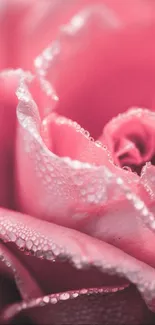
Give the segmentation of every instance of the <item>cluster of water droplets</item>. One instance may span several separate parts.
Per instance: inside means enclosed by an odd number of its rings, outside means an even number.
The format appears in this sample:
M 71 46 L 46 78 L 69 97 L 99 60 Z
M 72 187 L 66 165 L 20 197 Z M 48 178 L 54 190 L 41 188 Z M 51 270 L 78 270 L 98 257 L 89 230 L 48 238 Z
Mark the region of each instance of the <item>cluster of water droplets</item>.
M 36 124 L 36 117 L 33 121 L 33 115 L 35 111 L 35 107 L 26 114 L 24 110 L 28 109 L 22 104 L 18 109 L 18 117 L 20 124 L 20 135 L 21 147 L 25 148 L 26 158 L 32 166 L 32 173 L 36 179 L 34 182 L 38 179 L 38 186 L 41 190 L 40 193 L 43 193 L 44 200 L 39 200 L 43 202 L 43 206 L 49 207 L 48 201 L 51 202 L 51 195 L 56 194 L 67 203 L 63 205 L 73 205 L 76 200 L 83 202 L 87 205 L 90 204 L 104 204 L 107 200 L 107 185 L 111 179 L 107 168 L 103 166 L 98 168 L 88 163 L 82 163 L 79 161 L 74 161 L 66 157 L 64 158 L 60 158 L 48 150 L 42 140 L 38 132 L 38 128 Z M 101 148 L 104 154 L 107 153 L 107 159 L 111 160 L 109 154 L 105 146 L 104 148 L 100 142 L 95 142 L 90 136 L 88 132 L 81 128 L 75 123 L 78 132 L 81 132 L 90 142 L 94 142 L 93 145 Z M 68 212 L 70 215 L 74 214 L 74 211 Z M 63 118 L 59 122 L 63 123 Z
M 15 242 L 19 249 L 24 250 L 25 253 L 41 258 L 51 260 L 49 261 L 54 262 L 57 260 L 68 260 L 72 265 L 78 269 L 94 266 L 98 268 L 101 272 L 110 274 L 114 274 L 123 277 L 125 277 L 137 286 L 139 290 L 142 294 L 146 302 L 150 303 L 151 300 L 155 298 L 155 280 L 149 279 L 149 272 L 153 272 L 152 269 L 148 272 L 147 277 L 145 277 L 145 272 L 143 262 L 141 267 L 138 263 L 138 265 L 132 269 L 129 262 L 125 260 L 122 264 L 116 262 L 118 261 L 111 261 L 110 254 L 108 260 L 103 255 L 100 260 L 94 258 L 94 260 L 91 259 L 79 252 L 78 254 L 72 251 L 71 247 L 62 247 L 57 244 L 52 239 L 44 237 L 43 235 L 35 233 L 30 229 L 25 227 L 22 223 L 17 226 L 10 225 L 9 215 L 7 219 L 0 219 L 0 232 L 1 236 L 5 241 L 10 242 Z M 54 300 L 59 297 L 59 299 L 67 299 L 67 296 L 63 295 L 56 295 L 55 297 L 51 296 Z M 12 237 L 12 233 L 17 233 L 15 234 Z
M 149 199 L 150 197 L 151 201 L 155 201 L 155 166 L 154 166 L 149 162 L 143 167 L 141 175 L 141 180 L 140 178 L 141 183 L 144 187 L 149 196 Z
M 24 114 L 20 112 L 22 119 L 20 119 L 21 126 L 26 130 L 26 136 L 20 138 L 26 142 L 26 147 L 30 148 L 30 156 L 34 170 L 34 174 L 38 179 L 42 179 L 38 186 L 43 187 L 42 191 L 46 194 L 42 209 L 45 205 L 49 206 L 48 201 L 51 202 L 51 197 L 52 193 L 56 193 L 60 197 L 62 197 L 65 203 L 64 205 L 73 205 L 74 200 L 78 200 L 77 207 L 84 203 L 86 208 L 91 204 L 98 205 L 104 205 L 108 201 L 110 196 L 112 196 L 113 200 L 118 200 L 121 195 L 124 195 L 132 204 L 134 208 L 138 211 L 144 222 L 146 224 L 153 230 L 155 229 L 155 224 L 154 217 L 145 204 L 138 195 L 134 194 L 130 188 L 122 178 L 118 177 L 112 173 L 104 166 L 94 166 L 87 163 L 82 163 L 79 161 L 73 161 L 66 157 L 65 158 L 61 158 L 48 151 L 34 126 L 35 124 L 33 117 L 36 107 L 31 113 L 30 119 L 28 122 L 28 115 L 24 119 Z M 70 121 L 70 123 L 74 123 L 77 131 L 82 133 L 90 141 L 94 141 L 88 132 L 83 129 L 76 123 Z M 86 210 L 82 211 L 79 208 L 79 211 L 71 209 L 69 213 L 69 206 L 67 211 L 71 217 L 76 218 L 81 211 L 86 216 Z M 108 150 L 99 142 L 94 142 L 95 146 L 100 146 L 104 151 Z M 146 112 L 140 109 L 136 111 L 136 114 L 145 115 Z M 130 118 L 130 115 L 135 114 L 135 110 L 130 110 L 128 114 Z M 48 215 L 52 214 L 52 210 L 47 211 Z M 60 118 L 59 123 L 63 123 L 63 118 Z M 131 172 L 128 169 L 127 172 Z
M 53 191 L 60 199 L 62 196 L 67 208 L 65 213 L 69 213 L 69 217 L 76 218 L 87 217 L 87 211 L 89 206 L 94 204 L 103 206 L 108 202 L 111 196 L 113 200 L 118 200 L 122 196 L 129 201 L 134 209 L 142 220 L 151 230 L 155 231 L 155 220 L 154 216 L 140 197 L 132 191 L 123 178 L 117 176 L 112 173 L 104 166 L 97 167 L 87 163 L 82 163 L 79 161 L 73 161 L 67 157 L 63 158 L 57 157 L 46 148 L 39 134 L 37 124 L 36 113 L 38 109 L 21 84 L 18 94 L 19 99 L 21 103 L 18 108 L 17 113 L 19 122 L 21 129 L 21 143 L 23 140 L 25 153 L 29 155 L 32 166 L 34 176 L 34 181 L 38 180 L 38 185 L 41 189 L 41 199 L 44 198 L 41 206 L 43 213 L 46 212 L 49 216 L 53 212 L 50 206 Z M 106 261 L 89 261 L 87 257 L 83 257 L 82 254 L 74 254 L 70 253 L 70 248 L 65 248 L 58 245 L 51 239 L 38 236 L 31 229 L 25 229 L 25 226 L 20 225 L 20 234 L 17 235 L 17 229 L 5 221 L 0 226 L 0 232 L 6 241 L 15 242 L 18 247 L 26 253 L 30 254 L 42 259 L 47 259 L 54 263 L 58 259 L 68 259 L 76 268 L 80 269 L 93 264 L 105 273 L 116 274 L 122 276 L 126 276 L 131 282 L 136 284 L 141 292 L 148 301 L 155 296 L 155 283 L 145 279 L 139 270 L 129 271 L 128 266 L 114 265 Z M 47 70 L 51 64 L 59 54 L 61 49 L 61 45 L 59 41 L 45 51 L 41 57 L 37 58 L 36 63 L 37 72 L 41 81 L 42 85 L 48 96 L 52 96 L 54 100 L 58 100 L 57 95 L 46 79 Z M 87 131 L 83 129 L 76 123 L 72 122 L 77 129 L 77 132 L 81 132 L 86 138 L 96 146 L 101 148 L 107 152 L 108 159 L 110 162 L 110 156 L 107 151 L 107 148 L 103 146 L 100 142 L 94 140 Z M 62 293 L 51 297 L 47 296 L 39 303 L 57 303 L 58 300 L 66 300 L 71 298 L 69 293 Z M 76 201 L 80 206 L 79 202 L 86 205 L 84 211 L 69 208 Z M 76 18 L 71 23 L 70 27 L 73 33 L 73 27 L 81 28 L 82 22 Z M 145 114 L 148 110 L 136 109 L 136 115 L 145 118 Z M 72 292 L 71 297 L 76 298 L 81 293 L 77 292 Z M 135 113 L 135 109 L 128 113 L 129 118 Z M 123 166 L 125 171 L 130 172 L 130 168 Z M 155 117 L 154 113 L 150 113 L 150 119 Z M 147 181 L 146 187 L 149 192 L 149 186 Z M 49 207 L 49 211 L 44 209 L 45 206 Z M 69 32 L 69 27 L 66 27 L 66 31 Z M 122 113 L 118 118 L 122 119 Z M 154 189 L 150 189 L 153 194 Z M 113 123 L 117 122 L 114 118 Z
M 120 291 L 122 291 L 127 288 L 127 286 L 124 286 L 120 287 L 116 287 L 118 288 L 113 287 L 105 289 L 106 288 L 92 288 L 88 289 L 84 288 L 76 291 L 75 290 L 67 292 L 65 292 L 49 295 L 32 300 L 31 301 L 27 303 L 23 302 L 20 306 L 18 310 L 18 312 L 21 310 L 29 308 L 34 308 L 32 307 L 40 306 L 42 307 L 48 304 L 54 304 L 54 305 L 60 302 L 65 301 L 72 299 L 76 299 L 82 296 L 87 296 L 101 294 L 105 295 L 107 293 L 114 293 Z

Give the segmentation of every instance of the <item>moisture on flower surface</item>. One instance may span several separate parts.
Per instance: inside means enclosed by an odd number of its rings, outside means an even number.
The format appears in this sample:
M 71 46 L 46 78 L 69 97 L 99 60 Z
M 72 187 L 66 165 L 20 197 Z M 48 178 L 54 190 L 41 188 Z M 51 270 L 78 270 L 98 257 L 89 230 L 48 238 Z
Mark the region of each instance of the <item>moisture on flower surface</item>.
M 0 324 L 66 325 L 71 324 L 138 325 L 155 324 L 155 255 L 154 251 L 155 239 L 155 102 L 155 3 L 150 0 L 117 0 L 22 0 L 2 1 L 0 8 L 0 168 Z

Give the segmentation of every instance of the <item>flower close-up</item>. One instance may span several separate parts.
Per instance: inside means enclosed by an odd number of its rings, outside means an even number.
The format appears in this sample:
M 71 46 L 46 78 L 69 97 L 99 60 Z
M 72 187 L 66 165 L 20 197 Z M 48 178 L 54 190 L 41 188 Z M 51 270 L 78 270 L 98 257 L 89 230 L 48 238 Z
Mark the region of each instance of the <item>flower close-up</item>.
M 0 0 L 0 175 L 0 324 L 41 325 L 146 325 L 155 324 L 155 116 L 155 0 Z

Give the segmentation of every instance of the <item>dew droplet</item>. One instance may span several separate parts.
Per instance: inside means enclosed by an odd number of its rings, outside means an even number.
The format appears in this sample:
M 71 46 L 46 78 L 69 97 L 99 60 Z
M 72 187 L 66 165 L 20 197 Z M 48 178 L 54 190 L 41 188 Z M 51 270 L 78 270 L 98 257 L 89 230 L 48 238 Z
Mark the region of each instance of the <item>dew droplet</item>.
M 70 298 L 70 294 L 66 292 L 61 294 L 60 295 L 60 300 L 68 300 Z
M 18 238 L 16 241 L 17 246 L 21 248 L 23 248 L 25 246 L 25 242 L 22 238 Z
M 33 253 L 34 251 L 36 254 L 37 248 L 33 243 L 32 251 L 33 249 Z
M 144 207 L 142 212 L 143 214 L 143 216 L 147 217 L 148 215 L 148 209 Z
M 44 255 L 43 251 L 39 250 L 36 251 L 36 256 L 39 258 L 43 258 L 44 256 Z
M 45 303 L 49 303 L 50 299 L 48 296 L 45 296 L 43 299 L 44 304 Z
M 133 195 L 131 194 L 133 193 L 127 193 L 126 196 L 128 200 L 132 200 Z
M 12 232 L 13 233 L 9 233 L 9 235 L 8 235 L 10 240 L 13 242 L 15 242 L 17 238 L 16 239 L 16 235 Z
M 59 256 L 60 254 L 60 250 L 57 246 L 53 251 L 53 252 L 55 256 Z
M 139 210 L 143 209 L 144 205 L 144 202 L 140 200 L 137 199 L 135 202 L 135 207 L 138 211 Z
M 123 181 L 119 176 L 116 181 L 118 185 L 122 185 L 123 183 Z
M 103 142 L 97 141 L 96 140 L 95 145 L 98 147 L 102 147 L 103 146 L 102 143 Z
M 81 258 L 79 256 L 75 256 L 72 260 L 72 261 L 74 265 L 77 269 L 81 269 L 83 266 L 83 264 Z
M 80 292 L 80 294 L 87 294 L 88 293 L 88 289 L 81 289 Z
M 54 259 L 53 252 L 52 251 L 49 251 L 45 252 L 45 258 L 48 260 L 53 260 Z
M 50 301 L 51 301 L 52 304 L 56 304 L 58 301 L 56 297 L 51 297 Z
M 73 294 L 72 292 L 72 297 L 75 298 L 76 298 L 80 295 L 76 292 L 74 292 Z

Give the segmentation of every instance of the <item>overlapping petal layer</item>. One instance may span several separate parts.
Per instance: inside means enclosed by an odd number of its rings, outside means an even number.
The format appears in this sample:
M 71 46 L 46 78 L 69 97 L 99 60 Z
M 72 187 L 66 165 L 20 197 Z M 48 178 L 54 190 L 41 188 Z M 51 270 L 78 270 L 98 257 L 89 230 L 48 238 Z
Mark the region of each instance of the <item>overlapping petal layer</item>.
M 143 301 L 135 289 L 133 287 L 124 290 L 120 288 L 114 289 L 108 292 L 108 289 L 99 293 L 91 290 L 87 294 L 85 288 L 79 292 L 68 292 L 55 296 L 46 296 L 42 299 L 34 300 L 26 304 L 15 305 L 6 310 L 5 317 L 10 316 L 18 315 L 12 319 L 17 324 L 21 322 L 21 316 L 31 315 L 31 319 L 37 324 L 48 324 L 52 325 L 63 324 L 74 324 L 78 325 L 87 324 L 93 324 L 100 325 L 101 323 L 115 325 L 119 323 L 123 325 L 134 324 L 153 324 L 154 320 L 152 313 L 148 311 Z
M 125 7 L 121 1 L 108 0 L 104 1 L 77 1 L 77 6 L 71 6 L 71 1 L 66 1 L 66 5 L 60 1 L 49 3 L 46 9 L 43 13 L 43 1 L 37 4 L 38 12 L 37 20 L 31 24 L 32 11 L 28 10 L 24 20 L 21 35 L 18 34 L 18 41 L 22 38 L 26 24 L 30 23 L 31 38 L 25 38 L 25 49 L 31 43 L 37 30 L 38 34 L 47 16 L 47 23 L 41 31 L 45 34 L 46 27 L 50 32 L 33 48 L 30 54 L 24 55 L 28 60 L 23 63 L 29 66 L 29 60 L 44 46 L 51 36 L 48 16 L 58 17 L 52 20 L 52 35 L 56 35 L 60 20 L 64 23 L 79 9 L 88 3 L 89 6 L 73 18 L 67 25 L 63 26 L 57 40 L 36 61 L 37 77 L 28 84 L 23 75 L 18 92 L 19 105 L 17 111 L 17 136 L 15 135 L 16 123 L 16 100 L 12 94 L 10 111 L 10 89 L 15 90 L 19 77 L 11 77 L 11 86 L 4 86 L 6 76 L 2 76 L 2 88 L 1 98 L 4 108 L 4 122 L 8 121 L 10 127 L 1 127 L 0 140 L 4 145 L 1 150 L 2 191 L 0 198 L 4 206 L 13 207 L 13 204 L 9 206 L 12 188 L 10 172 L 15 181 L 15 208 L 34 217 L 0 209 L 0 238 L 7 243 L 7 248 L 2 245 L 3 254 L 8 266 L 14 264 L 13 269 L 17 268 L 23 281 L 23 287 L 17 284 L 20 295 L 16 291 L 11 302 L 15 302 L 23 298 L 24 302 L 14 304 L 5 309 L 2 316 L 2 321 L 11 321 L 13 316 L 15 323 L 21 321 L 20 315 L 26 316 L 40 324 L 46 319 L 48 324 L 59 324 L 64 318 L 64 324 L 69 321 L 81 324 L 96 321 L 94 310 L 99 312 L 97 322 L 118 323 L 145 324 L 153 319 L 141 297 L 142 296 L 150 309 L 155 312 L 154 230 L 155 226 L 154 215 L 154 168 L 148 164 L 143 170 L 141 178 L 137 175 L 115 166 L 106 148 L 93 140 L 85 129 L 96 139 L 101 135 L 105 123 L 117 112 L 122 112 L 132 105 L 154 107 L 154 74 L 155 70 L 154 59 L 155 49 L 152 40 L 155 34 L 154 13 L 152 9 L 155 5 L 150 1 L 135 1 L 134 12 L 131 2 L 127 1 Z M 65 16 L 59 10 L 60 3 L 64 8 Z M 130 282 L 138 288 L 140 295 L 134 287 L 130 286 Z M 115 288 L 102 288 L 109 284 Z M 13 149 L 16 143 L 15 160 Z M 79 319 L 79 310 L 84 306 Z M 37 2 L 33 2 L 35 12 Z M 62 281 L 62 271 L 66 274 Z M 67 282 L 68 273 L 72 275 Z M 22 49 L 20 53 L 22 63 Z M 46 90 L 47 96 L 42 94 Z
M 137 171 L 140 175 L 142 167 L 148 162 L 152 162 L 154 165 L 155 157 L 155 146 L 154 142 L 155 128 L 155 113 L 149 110 L 134 108 L 123 114 L 119 114 L 118 117 L 113 118 L 105 127 L 103 131 L 103 134 L 100 138 L 101 141 L 106 144 L 111 153 L 116 164 L 120 165 L 121 167 L 125 166 L 132 168 L 130 169 L 136 172 Z
M 100 272 L 107 273 L 111 275 L 116 275 L 125 278 L 137 286 L 137 287 L 146 301 L 153 310 L 154 306 L 154 298 L 155 272 L 153 268 L 121 251 L 117 248 L 106 243 L 74 230 L 66 228 L 47 222 L 38 220 L 27 215 L 24 215 L 6 210 L 1 209 L 0 224 L 0 233 L 2 239 L 8 242 L 15 243 L 18 248 L 26 252 L 39 258 L 43 258 L 48 259 L 52 264 L 55 260 L 70 261 L 75 268 L 80 269 L 94 267 L 100 270 Z M 24 254 L 22 254 L 22 255 L 24 259 Z
M 0 119 L 0 178 L 1 182 L 0 187 L 0 205 L 3 206 L 13 208 L 13 193 L 14 171 L 14 153 L 16 133 L 16 107 L 18 102 L 15 94 L 22 72 L 19 70 L 16 71 L 10 70 L 0 73 L 0 110 L 1 114 Z
M 68 264 L 68 269 L 72 270 L 72 284 L 68 282 L 68 291 L 64 286 L 65 294 L 59 289 L 60 284 L 54 276 L 49 277 L 48 284 L 52 287 L 53 282 L 53 295 L 42 297 L 40 291 L 40 297 L 35 300 L 31 298 L 39 294 L 37 287 L 32 286 L 31 279 L 28 275 L 24 275 L 27 271 L 23 269 L 21 273 L 22 277 L 22 283 L 19 287 L 24 288 L 24 295 L 30 288 L 30 294 L 31 300 L 26 302 L 8 307 L 3 313 L 3 319 L 8 320 L 23 310 L 26 315 L 35 320 L 39 324 L 43 319 L 39 317 L 46 317 L 47 323 L 53 322 L 55 324 L 59 323 L 58 315 L 61 316 L 64 312 L 64 324 L 69 320 L 73 319 L 79 324 L 94 319 L 94 307 L 106 321 L 109 314 L 117 311 L 116 321 L 119 321 L 121 316 L 126 325 L 132 308 L 133 312 L 130 320 L 137 324 L 146 321 L 147 317 L 151 321 L 152 316 L 147 310 L 136 291 L 134 295 L 135 299 L 134 305 L 136 309 L 133 309 L 132 300 L 134 288 L 120 292 L 127 285 L 120 285 L 120 281 L 119 277 L 125 278 L 137 286 L 143 297 L 148 304 L 150 308 L 154 310 L 154 295 L 155 274 L 154 269 L 144 263 L 133 258 L 110 245 L 73 230 L 54 225 L 44 221 L 40 221 L 27 215 L 23 215 L 6 210 L 1 209 L 0 214 L 0 230 L 1 238 L 9 243 L 17 257 L 29 268 L 42 288 L 47 282 L 47 277 L 41 277 L 47 273 L 47 268 L 54 269 L 58 262 L 58 270 L 62 269 L 62 275 L 66 272 L 66 263 L 71 262 L 71 265 Z M 111 288 L 107 289 L 103 287 L 106 274 L 111 275 Z M 97 276 L 92 277 L 93 271 L 92 267 L 99 270 L 99 282 L 95 284 L 94 280 L 97 281 Z M 80 307 L 85 301 L 85 307 L 80 318 L 77 319 Z M 81 279 L 85 277 L 85 271 L 87 275 L 88 290 L 84 285 L 86 282 Z M 103 311 L 111 300 L 109 313 Z M 35 270 L 37 260 L 41 262 L 40 267 Z M 67 310 L 73 305 L 73 313 L 69 314 Z M 81 278 L 80 291 L 78 288 L 78 276 Z M 4 257 L 5 261 L 8 254 L 5 248 Z M 65 277 L 61 276 L 60 281 L 65 283 Z M 37 306 L 42 309 L 40 314 L 36 310 Z M 20 255 L 15 247 L 23 250 Z M 45 312 L 40 306 L 46 305 Z M 22 268 L 18 266 L 18 274 Z M 117 294 L 118 306 L 115 299 Z M 31 311 L 26 311 L 29 307 Z M 12 263 L 13 259 L 8 262 Z M 91 307 L 92 313 L 89 312 Z M 61 289 L 63 287 L 61 282 Z

